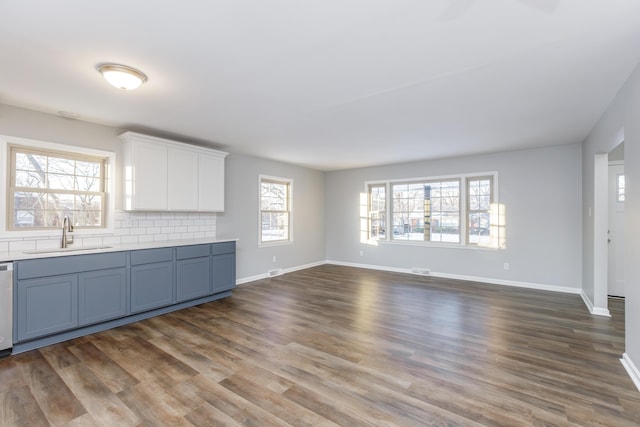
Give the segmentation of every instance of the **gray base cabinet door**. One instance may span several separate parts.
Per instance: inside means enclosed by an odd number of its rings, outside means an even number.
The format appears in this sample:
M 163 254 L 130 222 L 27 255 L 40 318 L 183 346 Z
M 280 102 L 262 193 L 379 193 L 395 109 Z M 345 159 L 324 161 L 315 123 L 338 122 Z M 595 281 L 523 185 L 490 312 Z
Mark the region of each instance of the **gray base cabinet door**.
M 17 337 L 18 341 L 26 340 L 78 327 L 78 279 L 77 274 L 65 275 L 23 280 L 18 281 L 17 309 L 18 319 Z
M 213 261 L 213 293 L 217 293 L 223 291 L 230 290 L 235 287 L 236 277 L 236 258 L 235 253 L 229 253 L 218 255 L 212 257 Z
M 79 273 L 79 325 L 82 326 L 121 317 L 127 315 L 127 291 L 126 268 L 121 268 L 83 273 Z
M 173 303 L 173 261 L 167 261 L 165 262 L 131 266 L 131 313 L 144 311 L 169 305 Z
M 177 301 L 180 302 L 204 296 L 211 293 L 211 277 L 209 256 L 205 257 L 181 260 L 178 260 L 176 264 L 177 272 Z

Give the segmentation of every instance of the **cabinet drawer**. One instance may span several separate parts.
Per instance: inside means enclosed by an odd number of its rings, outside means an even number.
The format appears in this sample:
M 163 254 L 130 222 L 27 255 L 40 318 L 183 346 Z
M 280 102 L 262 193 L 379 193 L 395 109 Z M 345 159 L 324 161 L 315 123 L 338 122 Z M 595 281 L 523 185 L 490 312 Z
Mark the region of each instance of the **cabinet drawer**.
M 230 242 L 216 243 L 212 244 L 212 253 L 213 255 L 217 255 L 231 253 L 235 253 L 235 247 L 236 243 L 237 242 L 234 241 Z
M 131 264 L 134 265 L 146 264 L 160 262 L 168 261 L 172 261 L 173 257 L 173 248 L 158 248 L 156 249 L 150 249 L 131 251 Z
M 201 257 L 205 257 L 209 256 L 210 252 L 210 245 L 195 245 L 191 246 L 185 246 L 177 247 L 177 260 L 185 259 Z
M 40 277 L 44 277 L 89 271 L 106 269 L 122 267 L 126 267 L 126 252 L 108 252 L 107 253 L 76 255 L 69 255 L 57 257 L 18 261 L 17 268 L 17 277 L 19 280 Z

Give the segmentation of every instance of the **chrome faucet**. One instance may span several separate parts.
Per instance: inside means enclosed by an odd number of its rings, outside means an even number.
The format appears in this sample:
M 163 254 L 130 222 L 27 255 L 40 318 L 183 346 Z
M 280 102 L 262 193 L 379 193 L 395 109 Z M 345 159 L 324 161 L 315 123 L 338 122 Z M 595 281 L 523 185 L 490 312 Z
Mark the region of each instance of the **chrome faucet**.
M 73 231 L 73 226 L 70 221 L 68 216 L 64 216 L 63 221 L 62 227 L 62 231 L 61 248 L 67 248 L 68 244 L 73 244 L 73 236 L 69 236 L 68 233 L 72 233 L 74 230 Z

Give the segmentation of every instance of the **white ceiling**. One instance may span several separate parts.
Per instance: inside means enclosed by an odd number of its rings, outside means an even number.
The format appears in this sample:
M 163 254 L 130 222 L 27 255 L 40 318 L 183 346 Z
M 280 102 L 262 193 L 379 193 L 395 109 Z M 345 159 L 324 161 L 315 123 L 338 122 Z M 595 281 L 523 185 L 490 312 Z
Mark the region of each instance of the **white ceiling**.
M 327 170 L 579 142 L 586 136 L 640 60 L 640 0 L 206 0 L 154 1 L 21 0 L 4 2 L 0 10 L 0 103 L 55 113 L 62 110 L 77 113 L 83 120 L 165 136 L 176 136 L 235 151 Z M 135 92 L 121 92 L 107 85 L 94 68 L 103 61 L 121 63 L 141 69 L 150 77 L 147 83 Z

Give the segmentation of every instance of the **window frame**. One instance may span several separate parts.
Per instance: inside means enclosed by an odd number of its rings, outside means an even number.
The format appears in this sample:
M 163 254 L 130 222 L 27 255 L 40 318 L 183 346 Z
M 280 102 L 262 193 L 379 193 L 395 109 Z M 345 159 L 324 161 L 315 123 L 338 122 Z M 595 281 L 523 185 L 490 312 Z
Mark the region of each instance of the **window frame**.
M 624 173 L 617 173 L 616 176 L 615 188 L 616 190 L 616 203 L 624 203 L 626 198 L 626 179 Z M 620 181 L 622 177 L 622 182 Z
M 13 194 L 13 188 L 9 187 L 15 174 L 15 166 L 13 157 L 10 151 L 13 146 L 24 151 L 38 152 L 38 154 L 56 157 L 72 158 L 78 160 L 99 158 L 104 159 L 103 170 L 104 175 L 102 186 L 103 201 L 102 212 L 103 219 L 101 227 L 76 227 L 76 235 L 96 235 L 113 233 L 114 213 L 114 204 L 115 200 L 113 171 L 115 170 L 116 156 L 114 152 L 100 150 L 84 147 L 29 139 L 4 135 L 0 135 L 0 163 L 6 166 L 6 173 L 0 174 L 0 196 L 5 202 L 6 209 L 0 209 L 0 237 L 8 237 L 13 238 L 50 236 L 58 231 L 58 227 L 32 228 L 11 227 L 9 223 L 13 215 L 14 200 L 9 200 Z M 66 190 L 59 192 L 68 194 Z
M 450 177 L 446 178 L 433 178 L 394 182 L 390 183 L 391 220 L 393 225 L 393 229 L 389 240 L 397 242 L 439 243 L 438 244 L 446 243 L 457 244 L 462 240 L 460 229 L 460 213 L 462 190 L 461 188 L 462 184 L 460 177 Z M 427 199 L 423 198 L 422 217 L 423 239 L 399 238 L 395 238 L 395 208 L 394 187 L 405 185 L 409 186 L 416 185 L 423 188 L 428 186 L 431 187 L 435 184 L 441 186 L 445 183 L 456 183 L 458 191 L 458 209 L 450 212 L 457 212 L 458 222 L 458 240 L 454 242 L 442 241 L 442 233 L 440 233 L 440 240 L 425 240 L 426 230 L 426 217 L 424 217 L 424 205 Z M 429 237 L 432 234 L 431 227 L 436 212 L 431 210 L 429 220 Z M 436 213 L 441 214 L 447 210 L 442 210 L 442 206 L 440 202 L 441 209 Z M 430 197 L 430 205 L 433 206 L 433 201 Z M 410 214 L 409 212 L 401 212 Z M 441 199 L 444 197 L 437 197 Z
M 258 246 L 261 247 L 285 245 L 293 243 L 293 179 L 260 174 L 258 181 Z M 287 229 L 288 233 L 286 239 L 272 240 L 263 240 L 263 226 L 262 217 L 264 212 L 279 213 L 287 213 L 288 224 Z M 287 185 L 287 210 L 262 210 L 262 186 L 263 182 Z
M 387 196 L 389 193 L 389 187 L 388 183 L 371 183 L 367 185 L 367 235 L 370 240 L 386 240 L 388 235 L 388 205 Z M 384 210 L 377 209 L 373 209 L 372 190 L 373 188 L 384 189 Z M 378 215 L 382 212 L 384 216 L 382 220 L 384 229 L 384 235 L 382 239 L 380 237 L 380 233 L 377 233 L 375 237 L 372 235 L 373 223 L 373 215 L 374 211 Z M 379 222 L 380 218 L 375 219 Z
M 373 180 L 364 182 L 364 188 L 367 198 L 367 218 L 368 228 L 365 230 L 367 241 L 377 243 L 437 247 L 442 247 L 472 249 L 500 249 L 502 246 L 488 246 L 469 243 L 468 211 L 468 182 L 482 178 L 491 178 L 491 207 L 496 208 L 499 204 L 499 198 L 498 171 L 488 171 L 486 172 L 453 174 L 449 175 L 404 178 L 400 179 Z M 460 184 L 459 207 L 459 219 L 460 237 L 459 242 L 433 241 L 398 239 L 393 239 L 392 234 L 387 231 L 384 239 L 376 239 L 372 237 L 370 225 L 370 187 L 375 186 L 386 186 L 386 220 L 387 228 L 392 227 L 394 222 L 393 213 L 393 184 L 422 184 L 430 182 L 440 182 L 458 180 Z M 494 214 L 492 210 L 491 233 L 498 229 L 492 225 L 499 220 L 493 217 Z
M 467 229 L 465 233 L 466 240 L 466 244 L 470 246 L 484 246 L 477 242 L 471 242 L 471 231 L 469 226 L 470 222 L 470 218 L 472 214 L 485 214 L 492 215 L 492 211 L 491 207 L 495 204 L 495 195 L 494 175 L 487 175 L 485 176 L 470 176 L 465 178 L 466 205 L 464 222 Z M 472 198 L 470 187 L 472 181 L 483 181 L 487 179 L 490 183 L 490 190 L 491 188 L 489 206 L 485 209 L 471 209 L 471 196 Z M 491 233 L 493 222 L 490 217 L 489 224 L 489 233 Z

